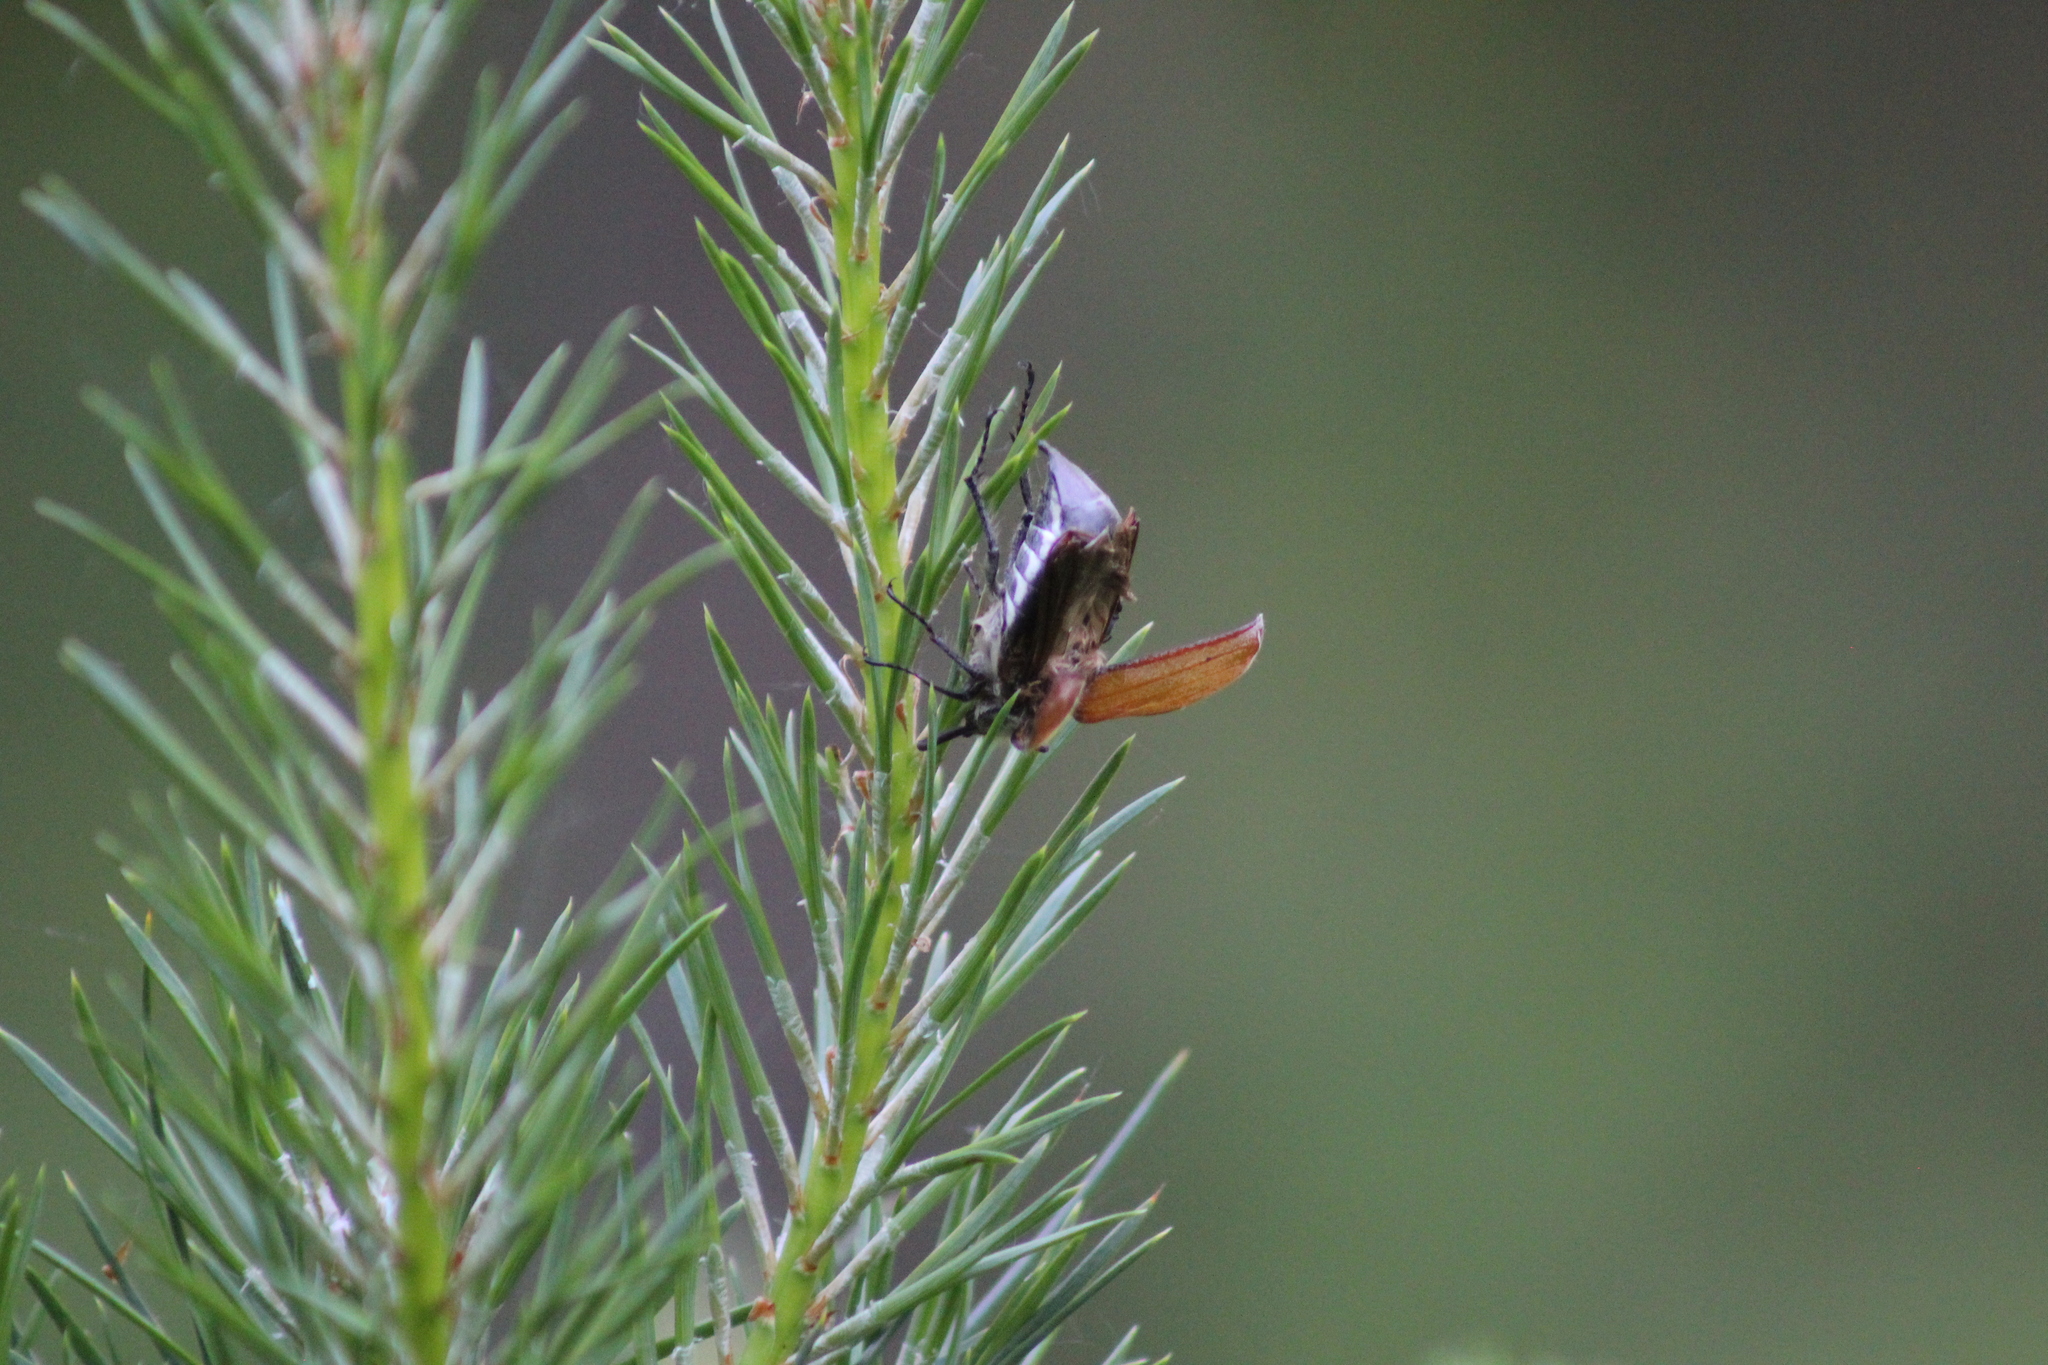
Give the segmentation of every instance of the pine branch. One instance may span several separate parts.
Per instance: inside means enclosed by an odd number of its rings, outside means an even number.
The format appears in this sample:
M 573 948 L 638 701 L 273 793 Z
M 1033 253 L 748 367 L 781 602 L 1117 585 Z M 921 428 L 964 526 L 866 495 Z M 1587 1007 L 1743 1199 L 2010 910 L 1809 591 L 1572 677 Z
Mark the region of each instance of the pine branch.
M 412 446 L 418 380 L 438 354 L 476 257 L 576 114 L 560 91 L 609 9 L 577 22 L 557 0 L 517 73 L 480 81 L 460 162 L 412 238 L 396 235 L 389 201 L 410 172 L 404 143 L 475 11 L 475 0 L 381 0 L 310 7 L 295 0 L 135 0 L 137 62 L 48 4 L 35 11 L 192 141 L 263 243 L 269 325 L 249 326 L 179 271 L 151 262 L 61 181 L 29 194 L 29 206 L 179 324 L 274 411 L 325 532 L 331 563 L 298 565 L 267 537 L 209 453 L 166 365 L 157 365 L 160 418 L 95 396 L 170 552 L 125 543 L 68 509 L 44 510 L 148 583 L 185 646 L 173 667 L 212 733 L 192 733 L 105 657 L 74 641 L 65 660 L 169 772 L 168 803 L 147 810 L 154 848 L 118 850 L 133 901 L 113 917 L 144 966 L 141 995 L 126 1026 L 103 1026 L 82 990 L 73 998 L 104 1097 L 96 1101 L 13 1037 L 10 1048 L 141 1182 L 153 1217 L 132 1267 L 85 1197 L 72 1202 L 108 1269 L 99 1276 L 29 1235 L 34 1199 L 0 1187 L 0 1299 L 15 1326 L 14 1359 L 121 1357 L 146 1347 L 173 1361 L 544 1359 L 609 1364 L 630 1349 L 719 1233 L 711 1160 L 666 1136 L 659 1165 L 634 1152 L 626 1130 L 644 1095 L 617 1053 L 645 1000 L 714 920 L 694 880 L 694 849 L 628 876 L 587 909 L 570 909 L 532 952 L 514 940 L 480 987 L 472 978 L 495 884 L 555 780 L 627 686 L 651 609 L 728 552 L 702 551 L 641 586 L 617 584 L 635 535 L 662 499 L 645 489 L 591 575 L 502 691 L 480 702 L 463 689 L 464 656 L 501 545 L 539 496 L 662 410 L 661 395 L 609 412 L 630 320 L 615 324 L 573 374 L 558 355 L 492 429 L 482 344 L 469 347 L 453 448 L 438 455 Z M 273 595 L 305 637 L 276 637 L 242 597 L 250 588 Z
M 746 326 L 781 376 L 812 461 L 809 475 L 772 448 L 673 324 L 661 353 L 682 384 L 667 430 L 705 487 L 700 523 L 728 546 L 842 733 L 844 747 L 822 745 L 811 699 L 781 714 L 753 687 L 714 628 L 713 645 L 738 722 L 729 739 L 730 767 L 746 776 L 804 897 L 817 988 L 807 1016 L 790 976 L 798 955 L 774 937 L 741 845 L 718 871 L 742 907 L 784 1047 L 806 1087 L 806 1113 L 784 1117 L 737 1009 L 729 968 L 710 945 L 675 972 L 672 992 L 699 1061 L 726 1085 L 726 1066 L 701 1048 L 716 1033 L 739 1057 L 739 1095 L 708 1106 L 738 1169 L 752 1166 L 744 1110 L 758 1115 L 786 1181 L 784 1220 L 751 1295 L 754 1305 L 728 1357 L 752 1365 L 875 1359 L 897 1338 L 904 1363 L 1035 1359 L 1063 1321 L 1149 1242 L 1126 1242 L 1150 1205 L 1099 1216 L 1083 1210 L 1102 1161 L 1039 1181 L 1051 1144 L 1084 1114 L 1114 1098 L 1080 1095 L 1080 1072 L 1052 1078 L 1044 1066 L 1073 1019 L 1042 1030 L 984 1075 L 960 1086 L 952 1076 L 969 1040 L 1099 907 L 1128 862 L 1102 868 L 1103 844 L 1165 789 L 1104 820 L 1100 806 L 1125 752 L 1120 750 L 979 921 L 946 938 L 949 911 L 969 898 L 970 873 L 1028 782 L 1053 759 L 1002 744 L 1011 698 L 957 763 L 943 760 L 941 698 L 907 676 L 931 618 L 983 530 L 964 477 L 981 466 L 960 438 L 973 393 L 1059 239 L 1050 227 L 1089 167 L 1068 174 L 1059 148 L 1009 231 L 970 270 L 956 310 L 900 400 L 891 393 L 931 284 L 964 213 L 1086 53 L 1061 14 L 963 177 L 949 185 L 941 139 L 917 231 L 901 261 L 885 260 L 891 191 L 978 16 L 980 4 L 755 0 L 827 124 L 816 153 L 778 138 L 713 0 L 710 35 L 668 17 L 690 69 L 666 67 L 656 45 L 613 28 L 596 46 L 648 85 L 642 129 L 707 203 L 731 240 L 699 224 L 704 251 Z M 685 413 L 691 399 L 830 530 L 841 550 L 855 613 L 844 620 L 726 475 L 712 437 Z M 984 488 L 995 501 L 1017 486 L 1059 414 L 1049 388 L 1010 424 Z M 789 228 L 756 215 L 733 151 L 753 153 L 777 175 L 813 257 L 809 270 L 778 244 Z M 1054 1049 L 965 1142 L 942 1137 L 941 1122 L 1048 1041 Z M 666 103 L 727 147 L 725 181 L 662 110 Z M 938 1244 L 913 1265 L 895 1263 L 912 1232 L 937 1226 Z M 803 1127 L 800 1152 L 776 1136 Z

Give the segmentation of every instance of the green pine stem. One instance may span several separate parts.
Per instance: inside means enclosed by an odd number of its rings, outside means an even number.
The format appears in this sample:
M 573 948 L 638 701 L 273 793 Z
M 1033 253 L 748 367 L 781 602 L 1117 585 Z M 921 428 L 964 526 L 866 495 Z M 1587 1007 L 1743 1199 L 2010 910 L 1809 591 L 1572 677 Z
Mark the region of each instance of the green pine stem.
M 95 393 L 87 402 L 110 427 L 173 555 L 129 543 L 62 507 L 45 511 L 148 582 L 189 648 L 172 661 L 214 732 L 197 743 L 99 653 L 68 644 L 66 663 L 169 772 L 182 796 L 156 827 L 160 857 L 122 857 L 140 917 L 112 906 L 144 969 L 135 1051 L 109 1043 L 83 994 L 73 997 L 82 1036 L 113 1103 L 103 1109 L 2 1029 L 0 1039 L 141 1180 L 154 1231 L 134 1230 L 152 1268 L 131 1275 L 80 1190 L 71 1190 L 106 1272 L 104 1280 L 60 1257 L 46 1279 L 30 1268 L 18 1194 L 0 1185 L 0 1329 L 12 1324 L 14 1358 L 227 1360 L 246 1342 L 267 1358 L 447 1365 L 456 1359 L 613 1362 L 639 1358 L 658 1314 L 673 1313 L 687 1341 L 700 1262 L 717 1256 L 721 1209 L 708 1113 L 685 1116 L 662 1067 L 621 1095 L 647 994 L 685 961 L 709 926 L 689 848 L 638 879 L 629 856 L 587 909 L 565 911 L 547 945 L 468 1000 L 457 978 L 506 857 L 584 740 L 632 684 L 632 657 L 654 605 L 724 554 L 704 550 L 629 591 L 628 551 L 654 500 L 645 492 L 546 636 L 481 708 L 468 693 L 464 652 L 497 548 L 534 499 L 634 431 L 668 393 L 612 410 L 627 325 L 614 325 L 570 375 L 554 355 L 491 431 L 492 372 L 479 338 L 465 359 L 453 449 L 413 445 L 411 392 L 441 346 L 480 249 L 575 116 L 566 79 L 611 5 L 553 4 L 515 76 L 483 72 L 451 175 L 420 197 L 403 147 L 480 8 L 473 0 L 375 0 L 305 6 L 137 0 L 127 8 L 137 44 L 109 44 L 52 0 L 34 12 L 191 140 L 264 249 L 269 336 L 190 276 L 153 260 L 61 181 L 29 193 L 28 205 L 93 260 L 129 281 L 276 412 L 303 473 L 335 574 L 310 574 L 215 460 L 167 361 L 151 366 L 161 417 Z M 656 1078 L 665 1104 L 659 1156 L 636 1150 L 625 1124 Z M 847 1210 L 844 1171 L 821 1162 L 818 1208 Z M 632 854 L 674 837 L 666 803 L 643 828 Z M 860 409 L 857 442 L 872 469 L 882 427 Z M 183 796 L 222 836 L 217 851 L 184 820 Z M 861 316 L 878 308 L 870 267 Z M 328 913 L 301 920 L 300 895 Z
M 887 854 L 876 862 L 889 888 L 861 982 L 848 984 L 861 998 L 853 1039 L 839 1064 L 854 1066 L 842 1128 L 820 1137 L 805 1175 L 801 1208 L 768 1279 L 767 1298 L 747 1332 L 741 1365 L 778 1365 L 794 1354 L 807 1327 L 815 1295 L 829 1272 L 830 1248 L 813 1245 L 847 1199 L 867 1138 L 875 1089 L 886 1069 L 901 983 L 884 977 L 903 911 L 902 893 L 914 853 L 917 753 L 908 716 L 883 716 L 873 694 L 868 709 L 879 770 L 869 790 L 887 792 Z M 855 490 L 878 563 L 876 656 L 892 657 L 903 619 L 887 606 L 880 584 L 900 584 L 905 574 L 895 509 L 898 491 L 897 451 L 891 435 L 887 378 L 871 385 L 884 345 L 889 313 L 882 305 L 881 225 L 877 214 L 856 225 L 864 139 L 881 131 L 858 126 L 850 34 L 836 64 L 838 104 L 850 121 L 832 136 L 834 261 L 840 306 L 841 398 Z
M 358 589 L 358 717 L 366 742 L 365 778 L 375 846 L 370 852 L 375 900 L 368 917 L 388 975 L 382 1022 L 385 1064 L 382 1103 L 397 1210 L 399 1309 L 412 1365 L 443 1365 L 449 1344 L 448 1249 L 432 1178 L 438 1165 L 428 1131 L 428 1106 L 437 1068 L 432 1048 L 435 974 L 427 951 L 428 811 L 413 779 L 411 707 L 402 651 L 410 615 L 404 493 L 408 465 L 402 443 L 390 436 L 376 443 L 373 512 Z
M 411 523 L 406 500 L 411 460 L 401 436 L 402 415 L 386 405 L 386 386 L 399 344 L 380 308 L 389 275 L 386 229 L 362 172 L 373 100 L 365 87 L 340 81 L 324 180 L 328 195 L 324 240 L 350 336 L 337 338 L 349 481 L 363 538 L 356 590 L 356 711 L 365 751 L 364 784 L 373 844 L 364 854 L 370 896 L 363 915 L 386 972 L 379 1020 L 384 1063 L 380 1100 L 396 1208 L 398 1318 L 410 1365 L 445 1365 L 452 1328 L 447 1242 L 434 1177 L 439 1165 L 429 1130 L 429 1108 L 437 1067 L 432 1044 L 437 976 L 427 950 L 430 814 L 428 799 L 415 785 L 413 698 L 410 663 L 413 616 Z

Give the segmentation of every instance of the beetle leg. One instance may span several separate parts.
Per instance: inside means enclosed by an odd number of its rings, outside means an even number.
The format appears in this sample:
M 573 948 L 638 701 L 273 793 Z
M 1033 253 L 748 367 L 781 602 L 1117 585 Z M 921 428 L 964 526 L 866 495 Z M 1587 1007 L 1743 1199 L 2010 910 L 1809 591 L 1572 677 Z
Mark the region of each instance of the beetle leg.
M 1054 483 L 1049 472 L 1045 485 L 1034 504 L 1028 470 L 1020 477 L 1020 487 L 1023 509 L 1013 542 L 1011 553 L 1013 562 L 1018 551 L 1023 545 L 1033 526 L 1047 514 L 1054 491 Z M 1052 448 L 1043 441 L 1039 442 L 1039 452 L 1049 452 Z
M 913 609 L 896 594 L 892 585 L 885 585 L 885 592 L 889 599 L 921 625 L 932 642 L 959 668 L 971 678 L 978 676 L 977 670 L 940 635 L 927 617 Z
M 937 683 L 916 670 L 907 666 L 866 656 L 863 661 L 866 665 L 905 673 L 923 683 L 933 691 L 950 699 L 963 702 L 972 702 L 975 698 L 975 694 L 951 689 Z
M 1020 500 L 1023 509 L 1012 550 L 1013 558 L 1017 547 L 1022 545 L 1031 525 L 1037 518 L 1034 506 L 1029 461 L 1020 472 L 1019 481 Z M 1028 413 L 1030 397 L 1035 384 L 1035 373 L 1027 361 L 1023 402 L 1020 404 L 1016 425 L 1011 437 L 1012 447 L 1021 434 Z M 1050 490 L 1050 479 L 1048 478 L 1048 494 Z M 1038 444 L 1043 448 L 1044 442 Z
M 1021 399 L 1017 410 L 1015 423 L 1010 434 L 1009 443 L 1012 449 L 1021 435 L 1029 412 L 1035 384 L 1035 370 L 1030 362 L 1026 360 L 1023 364 L 1026 373 Z
M 974 721 L 968 720 L 954 726 L 938 735 L 929 742 L 938 745 L 942 745 L 956 739 L 977 737 L 987 731 L 976 727 Z
M 980 475 L 987 450 L 990 432 L 996 411 L 992 408 L 985 419 L 984 428 L 973 467 L 963 479 L 976 508 L 984 534 L 986 569 L 986 586 L 983 590 L 990 590 L 998 580 L 999 552 L 992 519 L 980 486 Z
M 984 535 L 985 548 L 986 576 L 982 591 L 991 590 L 998 580 L 998 574 L 1000 565 L 998 545 L 990 513 L 975 474 L 969 474 L 964 481 L 973 501 L 980 519 Z

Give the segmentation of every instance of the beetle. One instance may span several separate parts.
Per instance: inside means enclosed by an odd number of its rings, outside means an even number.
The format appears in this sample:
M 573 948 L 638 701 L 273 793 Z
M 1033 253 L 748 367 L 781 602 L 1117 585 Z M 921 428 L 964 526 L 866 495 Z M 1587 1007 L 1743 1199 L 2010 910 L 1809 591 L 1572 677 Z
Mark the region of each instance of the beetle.
M 1009 708 L 1004 726 L 1017 749 L 1044 749 L 1069 716 L 1086 723 L 1172 712 L 1213 694 L 1243 676 L 1263 644 L 1263 616 L 1223 635 L 1127 663 L 1108 666 L 1103 652 L 1124 602 L 1131 600 L 1130 571 L 1140 525 L 1134 511 L 1121 512 L 1089 475 L 1059 451 L 1041 441 L 1048 469 L 1042 495 L 1033 507 L 1028 479 L 1023 487 L 1025 508 L 1005 572 L 976 470 L 964 478 L 981 517 L 986 545 L 986 604 L 973 620 L 964 656 L 945 641 L 927 619 L 890 592 L 888 596 L 919 623 L 965 678 L 964 686 L 933 689 L 968 706 L 964 717 L 934 742 L 987 734 Z

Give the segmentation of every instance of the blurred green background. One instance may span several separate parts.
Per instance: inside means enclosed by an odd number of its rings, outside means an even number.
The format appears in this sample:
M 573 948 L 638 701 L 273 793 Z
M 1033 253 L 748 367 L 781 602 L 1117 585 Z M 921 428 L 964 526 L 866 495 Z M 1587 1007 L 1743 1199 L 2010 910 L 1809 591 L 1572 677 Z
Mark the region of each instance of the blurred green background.
M 1061 441 L 1146 521 L 1138 604 L 1171 643 L 1268 614 L 1267 658 L 1227 696 L 1143 728 L 1127 785 L 1193 778 L 1135 838 L 1141 859 L 1117 897 L 1012 1020 L 1087 1005 L 1078 1053 L 1128 1087 L 1185 1044 L 1194 1064 L 1123 1177 L 1131 1194 L 1163 1181 L 1175 1238 L 1096 1308 L 1080 1335 L 1100 1353 L 1129 1318 L 1188 1365 L 1261 1360 L 1415 1361 L 1456 1343 L 1613 1364 L 2048 1361 L 2048 865 L 2043 865 L 2048 601 L 2048 9 L 2037 5 L 1316 5 L 1083 0 L 1076 22 L 1105 34 L 1044 127 L 1102 163 L 1009 358 L 1064 363 L 1077 410 Z M 170 644 L 135 586 L 30 515 L 39 493 L 139 526 L 112 447 L 75 404 L 84 381 L 140 396 L 148 354 L 177 354 L 281 528 L 303 523 L 270 429 L 125 292 L 94 273 L 10 201 L 0 216 L 0 997 L 6 1023 L 69 1059 L 64 972 L 117 969 L 93 831 L 125 823 L 125 790 L 153 777 L 52 661 L 61 635 L 80 630 L 152 673 Z M 501 243 L 471 320 L 515 372 L 634 302 L 663 305 L 698 337 L 731 336 L 687 226 L 694 207 L 634 132 L 627 83 L 592 70 L 592 116 Z M 172 136 L 10 7 L 0 18 L 0 187 L 60 169 L 148 247 L 247 305 L 258 297 L 241 234 Z M 721 724 L 689 609 L 655 640 L 649 680 L 570 784 L 512 899 L 534 910 L 572 894 L 636 818 L 649 754 L 706 753 Z M 651 440 L 571 488 L 527 535 L 504 626 L 569 576 L 640 478 L 683 473 Z M 1053 6 L 994 5 L 940 118 L 958 142 L 985 126 Z M 0 1166 L 92 1162 L 80 1136 L 11 1063 L 0 1067 Z M 502 5 L 485 22 L 500 46 L 531 7 Z M 713 589 L 723 621 L 750 611 L 730 583 Z

